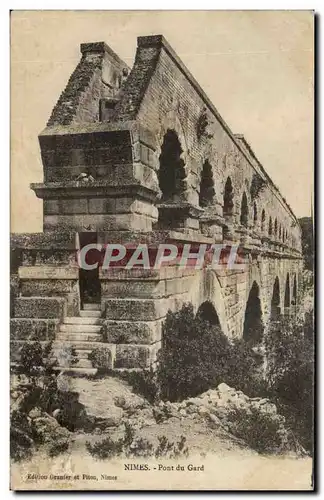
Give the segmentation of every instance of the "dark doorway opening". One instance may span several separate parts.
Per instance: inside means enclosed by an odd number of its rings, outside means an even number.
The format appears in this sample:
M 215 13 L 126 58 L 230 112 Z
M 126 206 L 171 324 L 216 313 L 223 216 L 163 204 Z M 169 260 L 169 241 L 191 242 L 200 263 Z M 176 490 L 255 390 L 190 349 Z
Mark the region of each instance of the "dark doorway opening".
M 204 301 L 206 302 L 202 303 L 198 309 L 197 313 L 197 317 L 209 322 L 212 325 L 219 326 L 220 328 L 220 324 L 218 316 L 216 311 L 213 305 L 210 301 Z
M 280 288 L 279 279 L 277 276 L 273 287 L 273 291 L 271 303 L 271 320 L 275 320 L 278 319 L 281 313 L 280 304 Z
M 81 304 L 81 308 L 86 303 L 101 303 L 101 287 L 99 277 L 99 265 L 94 269 L 90 270 L 79 268 L 79 281 Z M 97 233 L 86 232 L 79 233 L 79 238 L 80 250 L 89 244 L 97 244 Z M 98 251 L 94 249 L 87 252 L 87 256 L 86 261 L 88 264 L 98 262 Z
M 243 335 L 243 339 L 247 342 L 253 345 L 260 343 L 263 337 L 264 327 L 262 317 L 261 302 L 259 296 L 259 287 L 256 282 L 253 282 L 249 295 L 246 307 L 244 323 Z

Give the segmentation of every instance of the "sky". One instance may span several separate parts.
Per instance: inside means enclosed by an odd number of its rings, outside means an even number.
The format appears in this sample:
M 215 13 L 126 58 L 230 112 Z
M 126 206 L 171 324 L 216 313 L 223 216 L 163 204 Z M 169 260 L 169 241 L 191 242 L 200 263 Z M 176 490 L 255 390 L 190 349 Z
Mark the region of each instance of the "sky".
M 11 232 L 37 232 L 42 230 L 42 203 L 29 188 L 30 182 L 42 182 L 43 176 L 38 139 L 38 135 L 44 128 L 54 106 L 80 58 L 80 42 L 105 41 L 130 67 L 134 60 L 138 35 L 163 34 L 209 97 L 233 132 L 243 134 L 270 176 L 290 205 L 297 217 L 309 216 L 311 212 L 314 161 L 313 42 L 313 15 L 311 11 L 14 11 L 11 15 Z

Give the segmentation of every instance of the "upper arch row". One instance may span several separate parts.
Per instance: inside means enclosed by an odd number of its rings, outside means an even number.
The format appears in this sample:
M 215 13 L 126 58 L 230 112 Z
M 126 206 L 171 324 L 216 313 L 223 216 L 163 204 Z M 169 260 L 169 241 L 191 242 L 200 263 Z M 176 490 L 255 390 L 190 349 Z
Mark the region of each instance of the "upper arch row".
M 168 129 L 164 135 L 159 157 L 159 169 L 158 174 L 159 184 L 162 194 L 162 201 L 188 201 L 188 195 L 199 206 L 207 212 L 218 208 L 220 216 L 224 217 L 225 233 L 227 225 L 235 222 L 243 228 L 249 229 L 277 242 L 281 242 L 293 248 L 299 249 L 298 242 L 301 235 L 297 233 L 299 226 L 287 212 L 283 215 L 284 210 L 274 198 L 273 194 L 266 189 L 267 185 L 263 178 L 254 173 L 250 181 L 243 176 L 244 180 L 240 182 L 234 180 L 236 174 L 234 169 L 222 175 L 218 173 L 209 160 L 204 161 L 196 180 L 196 186 L 189 182 L 190 171 L 186 165 L 186 158 L 183 153 L 182 145 L 175 130 Z M 195 190 L 198 200 L 194 200 Z

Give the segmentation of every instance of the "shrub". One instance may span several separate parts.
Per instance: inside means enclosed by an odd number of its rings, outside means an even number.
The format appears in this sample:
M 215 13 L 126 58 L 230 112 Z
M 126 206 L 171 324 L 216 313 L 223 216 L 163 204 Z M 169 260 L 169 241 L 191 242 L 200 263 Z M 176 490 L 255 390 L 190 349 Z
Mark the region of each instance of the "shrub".
M 24 343 L 20 353 L 20 363 L 17 368 L 19 383 L 15 390 L 16 396 L 11 408 L 10 432 L 11 438 L 11 457 L 15 460 L 19 460 L 31 454 L 34 444 L 42 441 L 33 426 L 32 419 L 27 415 L 34 409 L 46 418 L 55 410 L 59 409 L 57 420 L 59 424 L 73 431 L 77 426 L 81 427 L 86 421 L 84 417 L 84 406 L 78 402 L 78 394 L 70 391 L 59 391 L 57 384 L 57 378 L 58 372 L 54 370 L 56 363 L 52 357 L 52 342 L 43 345 L 38 342 Z M 48 451 L 53 455 L 65 450 L 68 443 L 67 439 L 57 440 L 57 432 L 53 429 L 53 442 Z M 70 353 L 73 357 L 73 349 Z
M 251 407 L 248 412 L 244 409 L 235 408 L 228 415 L 229 425 L 231 432 L 238 437 L 246 441 L 249 446 L 260 453 L 269 453 L 284 452 L 290 450 L 292 446 L 288 431 L 284 428 L 282 416 L 276 415 L 272 415 L 263 412 L 256 408 Z
M 159 384 L 158 380 L 157 373 L 151 366 L 150 368 L 139 371 L 128 371 L 120 372 L 119 376 L 130 384 L 134 393 L 140 395 L 146 399 L 152 404 L 156 403 L 159 398 Z
M 88 358 L 92 363 L 93 368 L 97 368 L 99 372 L 105 372 L 112 368 L 112 356 L 111 351 L 109 348 L 105 347 L 97 347 L 99 348 L 95 348 L 88 356 Z
M 90 442 L 86 441 L 86 447 L 89 453 L 93 456 L 101 460 L 109 458 L 117 457 L 121 455 L 123 450 L 123 441 L 121 440 L 115 441 L 109 436 L 101 441 L 99 441 L 92 445 Z
M 264 397 L 267 393 L 267 390 L 262 368 L 263 364 L 263 358 L 252 350 L 249 344 L 248 345 L 244 339 L 233 339 L 231 345 L 227 359 L 226 368 L 226 373 L 224 373 L 224 382 L 230 386 L 242 391 L 247 395 L 251 397 L 263 395 Z
M 256 368 L 258 364 L 257 358 L 249 346 L 243 342 L 235 341 L 231 343 L 218 326 L 213 325 L 199 315 L 195 315 L 191 303 L 183 306 L 179 312 L 173 313 L 169 311 L 163 326 L 162 347 L 158 359 L 157 377 L 162 399 L 173 401 L 182 400 L 188 397 L 198 395 L 222 382 L 233 385 L 238 389 L 246 390 L 249 384 L 255 375 Z
M 90 442 L 86 442 L 86 448 L 91 455 L 102 460 L 122 456 L 129 458 L 146 458 L 154 456 L 157 458 L 173 458 L 188 457 L 189 451 L 185 445 L 186 441 L 185 437 L 181 436 L 180 441 L 176 443 L 170 442 L 166 436 L 158 436 L 158 444 L 156 447 L 147 439 L 139 437 L 136 438 L 134 429 L 127 423 L 125 426 L 125 432 L 123 437 L 115 441 L 109 436 L 101 441 L 99 441 L 92 445 Z
M 57 441 L 53 441 L 49 446 L 48 449 L 48 453 L 50 457 L 54 457 L 59 455 L 59 454 L 63 453 L 68 450 L 69 446 L 69 440 L 67 439 L 61 439 Z
M 295 433 L 304 448 L 310 452 L 312 451 L 313 431 L 314 370 L 314 350 L 312 338 L 309 331 L 311 328 L 307 319 L 304 323 L 285 316 L 280 318 L 276 323 L 272 324 L 265 341 L 267 360 L 267 379 L 271 396 L 276 402 L 279 410 L 286 418 L 287 422 Z
M 189 455 L 189 451 L 188 447 L 185 447 L 186 439 L 184 436 L 181 436 L 179 441 L 177 443 L 171 442 L 164 436 L 159 436 L 158 439 L 159 443 L 157 447 L 154 452 L 155 458 L 167 457 L 168 458 L 175 459 L 179 458 L 183 456 L 187 458 Z
M 56 365 L 56 361 L 51 358 L 52 342 L 49 342 L 44 345 L 37 341 L 38 342 L 28 342 L 24 343 L 20 351 L 20 358 L 19 365 L 16 370 L 18 374 L 27 376 L 31 384 L 35 384 L 36 379 L 41 375 L 47 376 L 53 373 L 53 369 Z
M 31 456 L 34 445 L 33 433 L 29 422 L 26 415 L 18 410 L 14 410 L 10 416 L 10 455 L 13 460 L 18 461 L 27 458 Z

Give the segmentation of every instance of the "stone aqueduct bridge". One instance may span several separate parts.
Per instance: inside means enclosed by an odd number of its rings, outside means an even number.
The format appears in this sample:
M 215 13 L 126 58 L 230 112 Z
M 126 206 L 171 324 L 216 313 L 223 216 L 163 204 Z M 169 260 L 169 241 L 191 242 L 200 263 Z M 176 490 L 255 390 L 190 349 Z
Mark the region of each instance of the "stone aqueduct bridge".
M 143 366 L 153 360 L 161 342 L 161 325 L 168 310 L 175 310 L 188 301 L 207 314 L 210 308 L 225 334 L 230 337 L 255 335 L 261 319 L 265 327 L 271 316 L 279 311 L 292 315 L 298 306 L 301 284 L 301 229 L 292 211 L 242 135 L 234 134 L 166 40 L 161 35 L 138 37 L 135 62 L 131 70 L 104 42 L 81 44 L 82 57 L 53 110 L 46 128 L 39 137 L 45 182 L 30 186 L 43 201 L 44 233 L 17 235 L 13 236 L 14 262 L 19 278 L 18 296 L 14 302 L 14 317 L 12 321 L 12 340 L 15 354 L 26 339 L 53 340 L 75 346 L 79 352 L 87 352 L 97 345 L 111 350 L 114 368 Z M 75 262 L 75 248 L 94 241 L 105 243 L 219 243 L 240 245 L 247 262 L 245 270 L 197 270 L 170 266 L 157 270 L 132 269 L 80 271 Z M 93 320 L 92 331 L 85 311 L 90 301 L 99 303 L 100 312 L 90 311 L 89 316 L 102 316 Z

